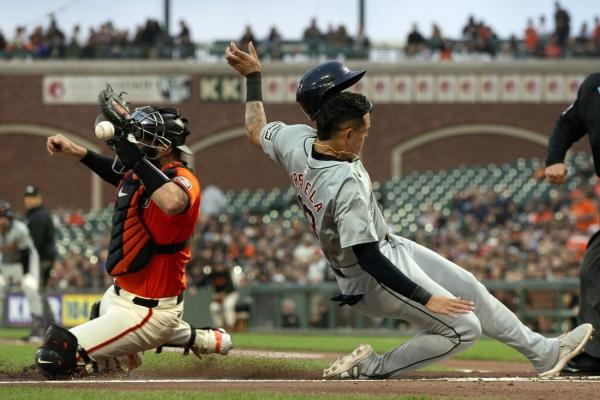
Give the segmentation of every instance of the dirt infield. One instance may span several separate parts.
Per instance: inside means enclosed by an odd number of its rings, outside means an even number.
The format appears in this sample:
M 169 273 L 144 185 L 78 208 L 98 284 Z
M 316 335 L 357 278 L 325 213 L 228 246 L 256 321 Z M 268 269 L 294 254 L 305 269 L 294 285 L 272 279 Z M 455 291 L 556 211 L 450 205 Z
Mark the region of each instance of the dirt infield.
M 266 391 L 280 393 L 325 394 L 358 394 L 378 396 L 406 394 L 467 399 L 564 399 L 597 398 L 600 391 L 600 380 L 589 378 L 557 378 L 546 380 L 538 380 L 528 364 L 455 360 L 449 360 L 439 365 L 453 371 L 443 372 L 412 372 L 397 380 L 373 381 L 320 381 L 320 371 L 283 371 L 279 368 L 269 367 L 268 363 L 251 370 L 234 365 L 229 367 L 218 366 L 210 356 L 198 362 L 198 368 L 183 370 L 170 370 L 134 371 L 126 376 L 107 376 L 62 382 L 57 381 L 49 382 L 40 377 L 32 366 L 16 374 L 3 373 L 0 365 L 0 386 L 10 385 L 33 384 L 43 387 L 52 387 L 66 385 L 70 388 L 100 388 L 120 391 L 124 390 L 141 391 L 161 389 L 196 390 L 215 392 L 228 390 L 247 391 Z M 292 358 L 334 360 L 337 355 L 324 353 L 294 353 L 247 351 L 234 351 L 232 357 Z

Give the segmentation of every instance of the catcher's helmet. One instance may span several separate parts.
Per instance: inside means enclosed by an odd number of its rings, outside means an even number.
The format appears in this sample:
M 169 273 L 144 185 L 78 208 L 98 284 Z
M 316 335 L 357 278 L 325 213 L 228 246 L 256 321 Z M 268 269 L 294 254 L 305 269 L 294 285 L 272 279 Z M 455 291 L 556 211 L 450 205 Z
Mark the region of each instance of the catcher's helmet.
M 358 71 L 349 70 L 346 66 L 337 61 L 330 61 L 314 67 L 307 71 L 301 79 L 299 83 L 296 96 L 296 100 L 310 120 L 315 120 L 319 112 L 322 101 L 325 96 L 343 91 L 359 81 L 366 72 L 366 70 Z
M 6 217 L 10 219 L 12 219 L 14 215 L 11 206 L 9 202 L 2 200 L 0 200 L 0 217 Z
M 181 117 L 179 111 L 173 108 L 159 108 L 151 106 L 136 108 L 129 118 L 132 123 L 134 136 L 139 139 L 145 139 L 150 140 L 150 143 L 145 143 L 146 146 L 157 148 L 164 148 L 172 146 L 187 154 L 192 154 L 191 149 L 185 145 L 185 139 L 190 133 L 188 128 L 187 119 Z

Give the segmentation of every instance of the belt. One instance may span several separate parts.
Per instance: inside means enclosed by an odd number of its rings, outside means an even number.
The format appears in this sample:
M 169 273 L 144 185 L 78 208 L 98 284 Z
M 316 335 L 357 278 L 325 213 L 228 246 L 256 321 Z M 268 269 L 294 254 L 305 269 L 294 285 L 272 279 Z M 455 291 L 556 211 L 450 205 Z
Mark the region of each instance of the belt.
M 177 297 L 172 297 L 156 299 L 152 299 L 135 296 L 133 293 L 128 292 L 121 288 L 115 283 L 114 286 L 115 293 L 119 296 L 128 300 L 137 305 L 149 308 L 155 308 L 161 305 L 177 305 L 182 302 L 184 296 L 182 291 Z

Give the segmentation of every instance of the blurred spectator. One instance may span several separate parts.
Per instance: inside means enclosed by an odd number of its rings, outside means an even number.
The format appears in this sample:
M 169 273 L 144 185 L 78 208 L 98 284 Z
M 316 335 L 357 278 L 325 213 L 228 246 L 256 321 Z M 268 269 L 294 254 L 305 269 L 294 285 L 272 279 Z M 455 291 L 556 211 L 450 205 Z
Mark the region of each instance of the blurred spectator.
M 594 19 L 594 28 L 591 36 L 591 40 L 598 46 L 600 45 L 600 17 L 596 16 Z
M 475 40 L 477 36 L 479 27 L 473 15 L 469 15 L 467 22 L 464 27 L 463 26 L 462 33 L 463 39 L 471 41 Z
M 68 44 L 65 51 L 65 56 L 68 58 L 79 58 L 81 54 L 81 30 L 80 25 L 75 25 L 72 32 L 71 39 Z
M 562 49 L 560 45 L 559 46 L 559 41 L 556 35 L 552 35 L 549 40 L 545 47 L 544 52 L 544 56 L 547 58 L 553 59 L 560 58 L 562 54 Z
M 224 194 L 221 189 L 214 185 L 209 185 L 202 191 L 201 200 L 201 214 L 204 216 L 214 216 L 220 214 L 226 205 L 226 198 Z
M 555 33 L 558 45 L 563 49 L 565 48 L 570 31 L 570 17 L 567 11 L 561 7 L 560 3 L 557 1 L 555 4 L 555 11 L 554 15 L 555 25 Z
M 536 55 L 543 57 L 544 55 L 544 50 L 547 44 L 550 39 L 551 35 L 550 29 L 548 27 L 546 21 L 546 17 L 540 14 L 539 21 L 537 28 L 538 44 Z
M 362 58 L 368 58 L 368 52 L 370 48 L 371 44 L 369 39 L 366 35 L 364 31 L 364 27 L 360 26 L 359 30 L 356 37 L 354 39 L 353 44 L 353 48 L 356 53 L 362 55 Z
M 0 31 L 0 57 L 2 57 L 7 46 L 7 42 L 1 30 Z
M 432 23 L 432 31 L 431 36 L 428 42 L 428 47 L 430 51 L 435 52 L 441 52 L 444 47 L 444 40 L 441 31 L 439 27 L 436 23 Z
M 406 54 L 409 56 L 413 56 L 418 54 L 422 52 L 426 45 L 426 41 L 422 34 L 419 32 L 417 24 L 413 22 L 412 28 L 408 35 L 406 45 Z
M 264 43 L 264 50 L 266 55 L 270 56 L 271 59 L 276 60 L 281 60 L 283 56 L 282 49 L 282 38 L 276 27 L 272 26 L 270 30 L 269 34 Z
M 251 27 L 247 25 L 241 38 L 239 41 L 239 45 L 241 50 L 248 51 L 248 42 L 252 42 L 255 48 L 258 48 L 259 43 L 257 41 Z
M 209 307 L 213 326 L 220 328 L 224 328 L 227 330 L 233 330 L 235 326 L 235 307 L 239 297 L 239 292 L 237 291 L 233 281 L 231 268 L 225 265 L 224 259 L 214 259 L 212 263 L 212 267 L 205 267 L 204 276 L 196 285 L 201 286 L 210 283 L 213 290 L 211 302 Z
M 529 17 L 527 25 L 525 32 L 524 46 L 526 51 L 528 55 L 532 56 L 536 54 L 538 43 L 538 35 L 536 30 L 533 24 L 533 20 Z
M 317 56 L 319 53 L 323 35 L 317 26 L 316 18 L 313 17 L 311 20 L 310 26 L 306 28 L 303 34 L 303 40 L 307 43 L 308 49 L 308 55 L 312 57 Z
M 192 42 L 190 30 L 187 24 L 184 20 L 179 20 L 180 31 L 176 38 L 176 53 L 173 58 L 178 58 L 182 59 L 193 58 L 195 55 L 195 46 L 193 42 Z
M 282 327 L 285 328 L 300 328 L 300 320 L 298 316 L 295 312 L 296 304 L 293 299 L 287 298 L 282 301 L 281 307 Z
M 571 202 L 570 210 L 575 222 L 575 226 L 580 233 L 588 233 L 597 231 L 599 227 L 598 225 L 600 221 L 598 214 L 597 206 L 593 199 L 593 195 L 580 189 L 575 189 L 570 192 Z
M 52 58 L 64 58 L 66 49 L 65 42 L 65 36 L 58 26 L 54 15 L 52 14 L 49 28 L 46 34 L 46 37 L 48 41 L 49 51 L 49 56 Z

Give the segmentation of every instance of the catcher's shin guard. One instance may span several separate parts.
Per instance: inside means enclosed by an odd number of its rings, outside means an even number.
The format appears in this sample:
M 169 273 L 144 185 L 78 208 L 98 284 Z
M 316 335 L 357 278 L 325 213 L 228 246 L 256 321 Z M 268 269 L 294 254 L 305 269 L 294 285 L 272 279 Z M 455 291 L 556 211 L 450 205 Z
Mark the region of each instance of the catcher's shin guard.
M 190 339 L 185 345 L 169 344 L 165 344 L 156 348 L 156 353 L 161 353 L 163 347 L 170 347 L 183 348 L 184 350 L 183 354 L 188 356 L 190 349 L 195 355 L 199 356 L 205 354 L 217 354 L 226 355 L 233 348 L 231 336 L 223 329 L 209 328 L 196 329 L 190 325 Z

